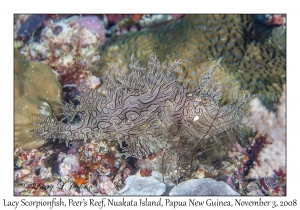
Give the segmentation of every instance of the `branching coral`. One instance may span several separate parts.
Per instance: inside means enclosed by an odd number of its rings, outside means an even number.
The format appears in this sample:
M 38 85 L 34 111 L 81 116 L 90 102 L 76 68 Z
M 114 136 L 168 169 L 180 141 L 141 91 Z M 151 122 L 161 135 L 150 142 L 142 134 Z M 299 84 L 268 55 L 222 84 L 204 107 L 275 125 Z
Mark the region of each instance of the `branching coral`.
M 250 101 L 250 110 L 251 116 L 243 118 L 243 123 L 262 134 L 267 134 L 267 140 L 269 144 L 266 145 L 259 154 L 258 158 L 258 162 L 250 172 L 249 176 L 257 178 L 260 177 L 272 177 L 275 170 L 276 171 L 281 170 L 285 172 L 286 161 L 285 157 L 286 153 L 286 103 L 285 88 L 283 88 L 282 94 L 280 98 L 279 103 L 277 114 L 269 111 L 262 105 L 259 99 L 255 98 Z

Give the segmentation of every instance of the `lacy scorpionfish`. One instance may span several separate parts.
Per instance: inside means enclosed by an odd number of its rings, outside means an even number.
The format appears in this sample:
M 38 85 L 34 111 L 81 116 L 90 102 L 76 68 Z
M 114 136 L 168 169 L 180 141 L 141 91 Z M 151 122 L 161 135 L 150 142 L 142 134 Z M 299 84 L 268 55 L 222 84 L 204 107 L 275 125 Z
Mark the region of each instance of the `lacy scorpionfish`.
M 169 65 L 162 65 L 155 56 L 149 57 L 148 68 L 140 67 L 138 62 L 131 56 L 130 73 L 126 75 L 124 70 L 120 70 L 117 64 L 111 67 L 109 75 L 102 78 L 103 82 L 100 92 L 84 88 L 84 95 L 78 96 L 79 106 L 66 102 L 62 108 L 64 119 L 67 123 L 51 118 L 44 118 L 39 124 L 39 128 L 33 131 L 36 137 L 43 139 L 59 139 L 64 140 L 68 143 L 82 141 L 86 142 L 94 138 L 115 141 L 127 143 L 124 149 L 126 156 L 142 157 L 153 153 L 158 154 L 162 151 L 175 151 L 177 160 L 187 156 L 186 162 L 191 162 L 197 150 L 208 141 L 218 141 L 222 144 L 235 136 L 235 130 L 243 115 L 242 107 L 249 97 L 245 95 L 234 99 L 228 106 L 219 107 L 218 102 L 221 97 L 221 89 L 218 82 L 212 82 L 212 75 L 220 64 L 220 59 L 202 75 L 202 84 L 191 91 L 187 88 L 187 82 L 180 86 L 176 79 L 176 74 L 180 62 L 176 61 Z M 78 115 L 81 119 L 78 123 L 73 119 Z

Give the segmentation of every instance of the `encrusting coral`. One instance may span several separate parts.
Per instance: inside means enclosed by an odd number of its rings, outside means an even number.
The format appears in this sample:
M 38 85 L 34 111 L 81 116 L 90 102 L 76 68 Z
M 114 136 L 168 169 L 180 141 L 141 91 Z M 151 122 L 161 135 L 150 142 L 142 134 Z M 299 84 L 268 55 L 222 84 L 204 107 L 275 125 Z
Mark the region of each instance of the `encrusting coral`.
M 37 127 L 32 123 L 38 122 L 40 117 L 51 117 L 53 113 L 57 114 L 60 112 L 62 89 L 60 83 L 58 82 L 57 75 L 53 72 L 49 66 L 38 62 L 30 61 L 25 60 L 19 52 L 15 49 L 14 56 L 14 121 L 14 143 L 15 147 L 21 146 L 24 150 L 36 148 L 44 144 L 47 141 L 38 141 L 31 135 L 33 134 L 29 132 Z
M 102 93 L 84 88 L 84 95 L 77 98 L 80 103 L 76 108 L 74 104 L 65 103 L 62 109 L 67 123 L 47 116 L 39 123 L 40 128 L 33 131 L 34 136 L 43 139 L 50 139 L 57 138 L 65 140 L 67 144 L 80 141 L 87 142 L 94 138 L 99 139 L 104 139 L 119 143 L 122 148 L 122 142 L 126 142 L 123 149 L 127 157 L 131 156 L 139 158 L 155 153 L 162 157 L 162 167 L 163 174 L 181 168 L 192 167 L 195 158 L 200 148 L 205 147 L 208 142 L 218 143 L 224 146 L 238 137 L 240 133 L 237 126 L 241 119 L 243 114 L 242 108 L 244 104 L 250 97 L 246 95 L 234 97 L 232 103 L 219 108 L 218 103 L 222 95 L 219 83 L 212 81 L 212 75 L 220 64 L 220 59 L 202 75 L 202 84 L 198 86 L 191 92 L 187 87 L 187 83 L 180 87 L 177 83 L 175 74 L 178 69 L 180 62 L 176 61 L 169 65 L 165 66 L 160 63 L 155 56 L 150 56 L 147 69 L 140 66 L 132 56 L 130 67 L 131 73 L 127 75 L 116 65 L 112 66 L 110 74 L 103 78 Z M 81 118 L 80 123 L 74 120 L 77 115 Z M 120 76 L 113 76 L 117 72 Z
M 182 18 L 165 24 L 161 27 L 157 26 L 144 31 L 129 33 L 116 37 L 109 43 L 106 44 L 101 54 L 101 69 L 93 74 L 97 76 L 103 75 L 104 70 L 108 69 L 110 63 L 118 62 L 122 66 L 130 61 L 130 55 L 132 54 L 141 59 L 141 64 L 146 64 L 149 55 L 156 53 L 159 61 L 180 59 L 183 61 L 182 70 L 179 74 L 184 80 L 190 79 L 189 87 L 192 88 L 196 86 L 203 71 L 202 67 L 209 67 L 211 60 L 216 60 L 222 56 L 222 70 L 215 73 L 213 77 L 225 86 L 222 88 L 223 96 L 221 103 L 230 102 L 231 89 L 247 91 L 252 94 L 258 94 L 259 98 L 269 102 L 278 99 L 285 80 L 286 67 L 285 50 L 274 44 L 263 41 L 259 42 L 256 38 L 256 32 L 252 16 L 246 15 L 225 15 L 186 15 Z M 232 88 L 225 88 L 230 85 Z
M 279 104 L 278 109 L 276 114 L 267 110 L 261 103 L 258 98 L 255 98 L 250 101 L 250 110 L 251 116 L 243 118 L 243 123 L 248 126 L 255 130 L 257 130 L 259 134 L 263 135 L 267 135 L 267 142 L 266 146 L 262 149 L 258 156 L 258 161 L 252 169 L 250 170 L 249 177 L 257 178 L 262 177 L 273 177 L 274 171 L 278 171 L 280 170 L 285 173 L 286 159 L 285 160 L 286 150 L 286 103 L 285 88 L 284 86 L 281 96 L 279 100 Z

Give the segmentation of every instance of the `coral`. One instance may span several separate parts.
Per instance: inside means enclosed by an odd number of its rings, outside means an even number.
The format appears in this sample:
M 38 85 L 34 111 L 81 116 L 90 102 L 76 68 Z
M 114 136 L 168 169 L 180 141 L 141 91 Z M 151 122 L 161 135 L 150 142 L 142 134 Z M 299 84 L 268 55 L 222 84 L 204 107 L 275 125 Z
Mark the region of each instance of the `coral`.
M 124 180 L 131 174 L 126 167 L 126 163 L 121 165 L 115 160 L 110 162 L 105 156 L 109 156 L 111 151 L 103 151 L 103 145 L 98 147 L 102 149 L 102 160 L 100 160 L 101 166 L 93 172 L 80 161 L 78 152 L 76 155 L 60 152 L 60 146 L 56 147 L 52 145 L 52 147 L 45 147 L 27 152 L 20 148 L 15 149 L 14 154 L 14 177 L 15 181 L 14 185 L 15 189 L 15 195 L 99 195 L 109 195 L 117 193 L 120 189 L 124 187 Z M 122 172 L 124 178 L 122 181 Z
M 278 187 L 279 186 L 278 179 L 277 175 L 274 173 L 272 177 L 269 177 L 261 178 L 261 183 L 265 188 L 269 188 L 273 189 Z
M 83 165 L 86 172 L 86 174 L 91 173 L 93 173 L 97 171 L 100 175 L 105 176 L 103 175 L 108 175 L 111 177 L 115 177 L 118 170 L 121 165 L 120 156 L 121 156 L 118 150 L 118 145 L 115 143 L 109 143 L 109 142 L 105 140 L 99 141 L 101 140 L 92 140 L 91 142 L 87 143 L 81 147 L 79 149 L 79 160 L 81 165 Z
M 244 80 L 248 83 L 242 83 L 241 88 L 257 94 L 264 104 L 268 102 L 272 102 L 277 101 L 282 90 L 282 87 L 285 83 L 285 57 L 283 55 L 281 50 L 275 50 L 270 43 L 261 44 L 256 42 L 251 42 L 248 46 L 245 52 L 243 57 L 240 62 L 240 67 L 242 69 L 238 71 L 236 75 L 237 80 L 241 82 Z M 251 85 L 251 84 L 255 84 L 255 87 Z
M 135 175 L 131 176 L 129 176 L 126 180 L 126 184 L 124 188 L 115 195 L 162 195 L 166 190 L 166 185 L 160 182 L 156 179 L 153 177 L 142 177 Z
M 261 188 L 262 191 L 265 195 L 282 196 L 286 195 L 286 174 L 281 171 L 277 171 L 272 174 L 274 175 L 270 177 L 260 178 Z
M 110 195 L 117 193 L 117 190 L 115 186 L 111 180 L 107 177 L 101 177 L 101 178 L 97 185 L 98 190 L 101 194 L 105 194 Z
M 273 170 L 273 175 L 250 180 L 247 175 L 251 167 L 257 168 L 260 164 L 261 153 L 272 143 L 268 135 L 258 134 L 250 150 L 252 137 L 248 136 L 248 144 L 241 139 L 239 123 L 245 109 L 248 97 L 243 98 L 245 93 L 256 94 L 266 108 L 273 111 L 276 115 L 277 102 L 285 82 L 285 26 L 267 26 L 261 23 L 267 33 L 262 37 L 251 16 L 241 15 L 187 15 L 175 17 L 169 15 L 124 15 L 120 20 L 105 26 L 117 29 L 110 34 L 106 29 L 99 27 L 98 17 L 88 15 L 77 16 L 79 21 L 72 22 L 74 28 L 80 25 L 78 34 L 72 37 L 74 42 L 81 40 L 80 32 L 86 30 L 94 34 L 99 30 L 106 31 L 106 46 L 102 47 L 101 62 L 99 66 L 100 53 L 95 49 L 89 59 L 62 50 L 66 45 L 52 45 L 50 51 L 71 60 L 70 71 L 60 65 L 59 57 L 45 58 L 46 50 L 31 45 L 45 43 L 42 30 L 37 31 L 22 50 L 30 59 L 42 61 L 47 60 L 60 68 L 60 80 L 64 86 L 64 91 L 72 87 L 64 96 L 65 103 L 62 107 L 61 117 L 57 119 L 53 116 L 37 119 L 40 129 L 34 129 L 32 139 L 39 138 L 56 141 L 30 153 L 20 150 L 15 157 L 15 195 L 112 195 L 124 188 L 121 195 L 130 192 L 132 187 L 128 185 L 133 174 L 147 178 L 154 177 L 167 185 L 163 195 L 168 195 L 174 185 L 192 178 L 210 178 L 227 183 L 235 191 L 242 195 L 285 195 L 285 172 Z M 56 23 L 66 21 L 67 16 L 51 21 L 48 14 L 39 30 L 51 27 L 51 38 L 63 37 L 64 27 Z M 51 159 L 35 158 L 41 150 L 48 151 L 49 146 L 56 147 Z M 227 114 L 227 110 L 232 111 L 228 117 L 231 122 L 223 127 L 218 126 L 227 119 L 220 117 L 218 110 Z M 76 158 L 76 170 L 66 164 L 68 157 Z M 25 41 L 18 36 L 15 40 L 15 45 L 19 47 L 31 37 L 27 36 Z M 130 63 L 130 53 L 140 58 L 141 66 L 134 60 Z M 160 16 L 160 21 L 169 16 L 174 19 L 156 24 L 155 19 Z M 19 16 L 17 28 L 26 22 L 26 17 Z M 177 67 L 170 60 L 180 59 L 184 64 Z M 157 57 L 164 63 L 152 62 L 157 58 L 147 58 L 157 52 Z M 83 45 L 69 44 L 70 48 L 83 49 Z M 150 20 L 147 28 L 142 28 L 142 20 Z M 102 42 L 91 44 L 91 48 L 96 49 Z M 232 92 L 239 92 L 242 88 L 242 93 L 231 98 Z M 143 187 L 142 183 L 133 183 L 135 188 Z M 44 188 L 36 189 L 33 183 L 37 183 Z M 102 82 L 100 89 L 92 91 L 87 89 L 98 88 Z M 119 70 L 126 62 L 131 64 Z M 52 160 L 55 166 L 48 167 Z M 119 65 L 109 65 L 117 61 Z M 96 77 L 106 75 L 101 80 Z M 76 20 L 72 14 L 70 20 Z M 73 65 L 74 60 L 81 61 Z M 96 76 L 90 74 L 94 70 Z M 33 56 L 28 55 L 31 50 Z M 141 193 L 138 189 L 135 194 Z M 76 94 L 81 95 L 75 99 Z M 148 68 L 143 68 L 148 63 Z M 170 86 L 164 86 L 165 82 Z
M 37 128 L 33 123 L 38 122 L 40 117 L 50 117 L 53 113 L 58 114 L 60 111 L 62 90 L 57 78 L 57 75 L 52 71 L 50 67 L 42 63 L 25 60 L 17 50 L 15 50 L 14 57 L 14 143 L 15 147 L 21 146 L 22 148 L 27 150 L 39 147 L 47 141 L 38 141 L 30 134 L 30 130 Z
M 41 32 L 40 39 L 38 42 L 31 41 L 24 46 L 21 50 L 21 53 L 31 60 L 37 60 L 49 65 L 52 68 L 60 74 L 59 80 L 63 85 L 68 84 L 84 84 L 90 88 L 94 88 L 100 85 L 99 79 L 91 75 L 91 72 L 96 68 L 96 64 L 100 57 L 97 48 L 105 43 L 105 30 L 102 22 L 97 16 L 86 16 L 82 17 L 78 16 L 73 16 L 71 17 L 62 19 L 56 22 L 50 22 L 45 26 Z
M 110 142 L 106 140 L 93 139 L 91 142 L 87 143 L 80 147 L 78 155 L 80 164 L 83 168 L 82 172 L 88 180 L 89 187 L 95 188 L 91 194 L 108 194 L 108 195 L 116 193 L 118 189 L 122 188 L 124 185 L 124 181 L 130 174 L 130 170 L 128 174 L 128 170 L 126 162 L 121 159 L 121 155 L 118 149 L 118 142 Z
M 78 172 L 80 168 L 79 162 L 77 156 L 70 154 L 72 155 L 67 155 L 63 153 L 60 153 L 58 157 L 58 158 L 62 160 L 62 161 L 59 166 L 59 171 L 62 181 L 66 182 L 71 180 L 72 178 L 73 171 L 74 172 Z M 77 176 L 73 177 L 76 179 Z
M 110 168 L 117 167 L 117 169 L 121 168 L 118 174 L 111 172 L 108 176 L 100 174 L 103 172 L 101 168 L 98 170 L 101 172 L 96 171 L 92 173 L 85 168 L 79 160 L 78 155 L 68 154 L 61 152 L 57 154 L 54 148 L 47 148 L 45 152 L 35 149 L 29 152 L 22 150 L 22 148 L 17 148 L 14 152 L 15 166 L 14 177 L 15 181 L 14 185 L 15 189 L 15 195 L 96 195 L 100 195 L 104 194 L 109 195 L 117 193 L 117 191 L 124 187 L 121 180 L 121 174 L 122 172 L 126 173 L 126 165 L 120 167 L 117 165 L 114 166 L 110 165 Z M 106 167 L 104 158 L 101 164 Z M 104 152 L 103 156 L 107 154 Z
M 133 28 L 135 27 L 133 26 L 138 26 L 142 28 L 149 27 L 155 27 L 155 25 L 168 21 L 182 17 L 182 14 L 169 15 L 167 14 L 151 14 L 153 15 L 148 14 L 144 15 L 140 14 L 132 14 L 134 15 L 129 14 L 125 15 L 117 14 L 109 14 L 105 16 L 104 20 L 108 19 L 107 20 L 108 24 L 115 24 L 115 26 L 113 26 L 107 31 L 115 30 L 117 31 L 116 35 L 120 35 L 120 30 L 123 34 L 127 32 L 126 29 L 130 29 L 131 32 Z
M 48 186 L 48 190 L 47 191 L 48 195 L 53 196 L 69 196 L 80 195 L 77 191 L 77 190 L 73 182 L 72 181 L 64 182 L 63 182 L 59 180 L 55 180 L 55 181 L 52 180 L 48 182 L 45 182 L 45 185 Z
M 279 25 L 283 26 L 286 25 L 286 15 L 284 14 L 278 14 L 274 15 L 268 14 L 264 16 L 264 24 L 269 25 Z
M 243 123 L 253 129 L 258 131 L 258 133 L 263 135 L 267 135 L 267 143 L 265 147 L 259 153 L 257 162 L 253 169 L 250 170 L 249 176 L 254 178 L 265 177 L 272 177 L 274 172 L 280 170 L 285 172 L 286 161 L 285 157 L 286 153 L 286 105 L 285 88 L 283 88 L 282 94 L 279 100 L 278 110 L 276 114 L 267 110 L 261 103 L 258 98 L 255 98 L 250 101 L 250 110 L 251 116 L 243 118 Z
M 286 27 L 277 27 L 273 29 L 268 40 L 269 43 L 273 43 L 274 45 L 278 46 L 279 49 L 281 49 L 285 50 L 286 48 Z
M 78 24 L 82 27 L 88 29 L 92 32 L 101 36 L 101 40 L 100 44 L 103 45 L 105 44 L 105 37 L 104 33 L 105 31 L 104 26 L 101 20 L 96 16 L 84 16 L 80 18 L 79 18 L 73 22 Z
M 170 191 L 169 195 L 172 196 L 176 195 L 177 197 L 178 195 L 185 196 L 196 196 L 194 195 L 201 196 L 217 196 L 215 195 L 226 196 L 232 195 L 236 196 L 240 194 L 235 191 L 228 185 L 222 181 L 218 182 L 210 178 L 203 178 L 201 179 L 194 179 L 183 182 L 176 186 Z
M 159 60 L 174 60 L 180 58 L 183 62 L 181 73 L 177 72 L 185 81 L 190 79 L 189 87 L 192 88 L 196 86 L 198 80 L 203 72 L 202 68 L 210 65 L 208 62 L 222 57 L 222 69 L 216 72 L 214 77 L 225 85 L 222 89 L 223 95 L 222 103 L 228 102 L 231 94 L 230 89 L 241 89 L 248 91 L 252 94 L 258 94 L 261 100 L 272 101 L 273 97 L 278 98 L 282 89 L 282 85 L 285 84 L 286 62 L 285 56 L 286 56 L 285 50 L 281 49 L 275 44 L 262 41 L 260 42 L 256 41 L 256 33 L 252 17 L 247 15 L 184 15 L 184 17 L 165 24 L 161 27 L 157 27 L 146 30 L 133 33 L 129 33 L 116 37 L 106 44 L 101 54 L 101 60 L 102 64 L 99 70 L 93 74 L 99 76 L 103 75 L 105 70 L 109 68 L 109 63 L 113 63 L 117 62 L 122 66 L 130 61 L 130 55 L 133 54 L 141 59 L 142 64 L 147 63 L 148 56 L 156 52 Z
M 40 124 L 40 128 L 35 130 L 33 134 L 40 138 L 48 139 L 57 138 L 65 140 L 67 144 L 74 142 L 82 141 L 87 143 L 95 138 L 100 140 L 104 139 L 118 143 L 123 149 L 123 154 L 127 157 L 133 156 L 138 158 L 152 154 L 157 154 L 162 158 L 161 167 L 163 175 L 181 166 L 182 170 L 189 168 L 193 169 L 193 165 L 199 151 L 212 143 L 216 145 L 220 144 L 224 147 L 235 141 L 241 133 L 237 126 L 243 115 L 242 107 L 249 98 L 246 94 L 233 98 L 232 102 L 225 106 L 219 107 L 218 102 L 222 95 L 220 90 L 219 83 L 212 81 L 212 75 L 220 64 L 220 60 L 209 67 L 202 77 L 202 84 L 190 92 L 186 84 L 178 88 L 176 81 L 175 73 L 180 62 L 176 61 L 167 66 L 162 66 L 155 56 L 151 56 L 148 62 L 148 69 L 142 68 L 133 57 L 130 65 L 131 73 L 127 75 L 119 69 L 118 65 L 112 66 L 112 73 L 103 78 L 103 84 L 100 92 L 84 88 L 85 94 L 78 97 L 80 104 L 76 106 L 70 103 L 63 104 L 62 113 L 69 123 L 65 123 L 52 118 L 44 118 Z M 80 118 L 80 123 L 74 120 L 76 115 Z M 119 77 L 113 76 L 114 72 L 119 72 Z
M 50 180 L 53 180 L 53 176 L 51 168 L 46 166 L 45 161 L 47 159 L 51 156 L 52 152 L 40 152 L 36 149 L 34 149 L 29 152 L 24 151 L 21 147 L 17 147 L 14 152 L 15 166 L 17 166 L 14 171 L 15 190 L 15 195 L 47 195 L 47 191 L 44 183 Z
M 218 145 L 211 145 L 207 151 L 202 151 L 200 148 L 199 155 L 195 161 L 195 170 L 189 178 L 194 178 L 198 179 L 203 178 L 210 178 L 227 183 L 233 189 L 241 194 L 244 194 L 244 190 L 246 185 L 248 184 L 248 180 L 244 178 L 245 170 L 245 166 L 248 160 L 248 155 L 245 149 L 241 147 L 238 143 L 230 145 L 232 146 L 227 150 L 227 154 L 223 155 L 216 155 L 217 150 L 213 151 L 212 147 L 218 148 Z M 186 179 L 182 176 L 177 178 L 173 178 L 172 180 L 181 181 Z M 223 153 L 220 149 L 219 151 Z

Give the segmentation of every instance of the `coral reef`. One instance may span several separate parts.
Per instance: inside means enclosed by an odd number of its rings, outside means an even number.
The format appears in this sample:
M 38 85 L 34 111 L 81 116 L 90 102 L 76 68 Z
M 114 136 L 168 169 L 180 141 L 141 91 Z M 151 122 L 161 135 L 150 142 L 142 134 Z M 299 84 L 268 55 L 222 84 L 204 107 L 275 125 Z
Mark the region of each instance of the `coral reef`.
M 276 114 L 267 110 L 261 103 L 258 98 L 255 98 L 250 101 L 250 110 L 251 116 L 243 118 L 243 123 L 248 126 L 255 130 L 259 133 L 263 135 L 267 135 L 267 142 L 266 146 L 262 149 L 258 156 L 258 160 L 253 169 L 250 170 L 249 176 L 254 178 L 265 177 L 273 177 L 274 171 L 281 171 L 285 172 L 286 161 L 285 157 L 286 153 L 286 105 L 285 88 L 283 88 L 282 94 L 279 100 L 278 110 Z
M 50 14 L 46 15 L 14 15 L 14 45 L 30 61 L 26 61 L 19 52 L 15 51 L 15 112 L 14 195 L 68 195 L 234 195 L 286 195 L 285 148 L 285 115 L 284 96 L 278 101 L 286 81 L 286 36 L 286 15 L 191 15 L 173 14 L 77 15 Z M 246 106 L 253 93 L 259 98 L 250 102 L 250 117 Z M 241 123 L 250 126 L 255 132 Z
M 272 43 L 277 46 L 278 46 L 279 49 L 281 49 L 285 50 L 286 48 L 286 27 L 277 27 L 275 28 L 271 31 L 270 38 L 269 37 L 268 42 Z
M 252 94 L 257 94 L 262 99 L 266 101 L 273 101 L 279 98 L 282 86 L 285 82 L 286 65 L 285 50 L 279 49 L 276 44 L 256 40 L 256 33 L 252 16 L 242 15 L 184 15 L 183 18 L 169 22 L 160 27 L 151 28 L 147 30 L 129 33 L 116 37 L 106 44 L 101 54 L 101 68 L 94 75 L 99 76 L 104 74 L 104 70 L 109 69 L 109 63 L 113 63 L 117 62 L 122 66 L 130 61 L 130 55 L 133 54 L 141 59 L 142 64 L 146 64 L 149 55 L 156 53 L 159 60 L 174 60 L 179 58 L 183 61 L 182 70 L 179 74 L 184 80 L 190 79 L 189 87 L 192 88 L 196 86 L 198 80 L 203 72 L 203 66 L 209 66 L 208 62 L 223 57 L 222 62 L 223 69 L 215 74 L 216 79 L 222 82 L 223 102 L 228 102 L 231 94 L 228 90 L 227 86 L 231 85 L 233 89 L 243 90 L 248 91 Z
M 235 144 L 231 144 L 231 148 L 225 152 L 226 154 L 219 155 L 215 154 L 218 151 L 223 154 L 224 150 L 222 150 L 215 145 L 211 145 L 206 151 L 199 148 L 199 155 L 195 161 L 195 170 L 189 178 L 196 179 L 207 178 L 211 178 L 217 181 L 222 181 L 226 183 L 234 190 L 238 192 L 242 195 L 246 194 L 245 193 L 245 187 L 250 181 L 244 178 L 246 171 L 246 166 L 248 162 L 248 154 L 245 148 L 243 148 L 237 143 Z M 164 182 L 170 182 L 178 183 L 186 180 L 185 177 L 181 176 L 178 177 L 178 174 L 172 174 L 172 176 L 164 178 Z M 154 170 L 159 169 L 155 159 L 152 161 Z
M 31 60 L 41 61 L 49 66 L 59 73 L 59 80 L 63 85 L 68 84 L 75 84 L 78 86 L 83 83 L 90 88 L 94 88 L 100 85 L 99 79 L 91 75 L 91 72 L 97 67 L 97 63 L 100 57 L 98 51 L 98 47 L 104 44 L 105 42 L 104 26 L 101 20 L 95 16 L 73 16 L 66 19 L 62 19 L 56 22 L 50 22 L 45 26 L 41 32 L 40 39 L 38 42 L 30 41 L 21 49 L 21 53 Z
M 45 186 L 45 183 L 53 178 L 51 167 L 46 167 L 45 161 L 52 153 L 51 151 L 46 153 L 40 152 L 36 149 L 29 152 L 24 151 L 22 148 L 19 147 L 14 150 L 15 167 L 14 176 L 15 186 L 14 195 L 47 195 L 47 190 Z
M 205 148 L 207 144 L 219 144 L 223 146 L 228 145 L 235 140 L 241 134 L 237 126 L 243 115 L 242 106 L 250 98 L 246 95 L 234 97 L 232 102 L 226 106 L 219 107 L 218 102 L 221 97 L 221 93 L 218 82 L 212 82 L 212 75 L 220 64 L 220 60 L 215 64 L 210 66 L 202 76 L 202 84 L 191 91 L 185 85 L 177 87 L 175 74 L 177 67 L 180 63 L 176 61 L 167 66 L 162 66 L 155 56 L 151 56 L 148 62 L 148 69 L 142 68 L 133 57 L 130 65 L 131 73 L 127 75 L 119 69 L 118 65 L 112 66 L 111 71 L 120 73 L 118 77 L 113 76 L 113 73 L 103 78 L 102 93 L 85 88 L 85 94 L 78 97 L 80 104 L 76 107 L 72 104 L 63 104 L 63 114 L 68 123 L 51 118 L 45 118 L 39 123 L 40 127 L 32 133 L 39 138 L 48 139 L 58 138 L 66 141 L 67 144 L 80 141 L 87 142 L 94 138 L 102 140 L 104 139 L 119 143 L 121 148 L 123 140 L 126 144 L 123 149 L 125 156 L 138 158 L 152 154 L 160 155 L 164 175 L 179 167 L 194 169 L 193 165 L 200 148 Z M 82 121 L 76 123 L 74 119 L 77 114 Z
M 24 151 L 23 149 L 19 147 L 15 149 L 14 155 L 15 169 L 15 195 L 104 195 L 102 194 L 109 195 L 117 193 L 120 189 L 124 187 L 124 182 L 127 177 L 131 175 L 128 168 L 126 168 L 126 164 L 122 164 L 120 159 L 111 160 L 112 158 L 110 153 L 103 150 L 104 146 L 102 143 L 102 147 L 97 147 L 98 148 L 102 148 L 100 164 L 95 164 L 99 167 L 97 168 L 90 169 L 90 166 L 85 166 L 81 156 L 77 154 L 67 154 L 61 151 L 61 145 L 57 145 L 57 147 L 44 148 L 39 150 L 35 149 L 29 152 Z M 84 144 L 77 150 L 83 151 L 85 146 Z M 106 156 L 109 156 L 109 160 Z
M 78 155 L 80 164 L 82 167 L 82 172 L 85 177 L 89 177 L 89 183 L 95 182 L 97 186 L 98 191 L 95 191 L 95 193 L 108 194 L 112 194 L 116 193 L 118 189 L 124 188 L 124 180 L 132 173 L 127 167 L 127 162 L 121 159 L 121 154 L 118 149 L 118 142 L 109 142 L 106 140 L 94 140 L 85 144 L 79 148 L 79 152 Z
M 81 165 L 83 165 L 87 174 L 89 172 L 93 173 L 97 171 L 101 175 L 106 175 L 110 174 L 111 176 L 115 176 L 121 164 L 118 160 L 121 156 L 118 150 L 118 145 L 111 143 L 110 143 L 105 140 L 99 141 L 101 140 L 92 140 L 92 141 L 86 144 L 79 148 L 79 158 Z
M 44 144 L 47 141 L 38 141 L 31 135 L 30 131 L 38 127 L 32 123 L 38 122 L 40 117 L 48 117 L 53 116 L 53 112 L 57 115 L 60 111 L 62 90 L 57 78 L 57 75 L 53 72 L 49 66 L 38 62 L 30 61 L 25 60 L 19 52 L 15 49 L 14 58 L 14 147 L 20 147 L 21 145 L 24 150 L 36 148 Z
M 80 168 L 79 162 L 77 156 L 71 154 L 69 155 L 63 154 L 65 153 L 60 153 L 58 156 L 58 160 L 60 161 L 61 159 L 61 162 L 59 166 L 59 173 L 63 182 L 67 182 L 71 180 L 72 180 L 73 174 L 74 172 L 78 172 Z M 79 177 L 77 175 L 75 179 Z
M 222 181 L 218 182 L 210 178 L 203 178 L 201 179 L 194 179 L 183 182 L 176 186 L 170 191 L 169 195 L 174 196 L 174 195 L 189 196 L 196 196 L 194 195 L 201 196 L 217 196 L 215 195 L 226 196 L 232 195 L 236 196 L 240 194 L 235 191 L 228 185 Z

